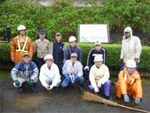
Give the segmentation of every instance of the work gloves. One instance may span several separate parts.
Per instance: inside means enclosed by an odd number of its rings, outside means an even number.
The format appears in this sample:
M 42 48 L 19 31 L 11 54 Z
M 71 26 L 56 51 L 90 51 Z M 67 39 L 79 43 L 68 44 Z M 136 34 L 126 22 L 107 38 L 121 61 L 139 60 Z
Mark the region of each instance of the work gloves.
M 99 88 L 97 87 L 94 88 L 95 93 L 98 93 L 99 92 Z
M 74 78 L 74 82 L 77 81 L 77 80 L 79 77 L 77 74 Z
M 85 66 L 84 70 L 87 70 L 85 69 L 89 70 L 89 66 Z
M 72 81 L 71 80 L 67 73 L 64 74 L 64 75 L 68 81 Z
M 137 106 L 140 102 L 140 98 L 138 97 L 136 97 L 134 101 L 136 105 L 137 103 Z
M 20 82 L 17 80 L 16 79 L 15 84 L 16 86 L 20 86 Z
M 97 85 L 100 89 L 101 88 L 102 84 L 100 80 L 99 81 Z
M 129 96 L 125 94 L 124 97 L 124 102 L 128 103 L 129 101 L 130 103 Z
M 45 85 L 44 87 L 49 91 L 53 89 L 54 86 L 52 85 Z
M 33 80 L 30 80 L 29 82 L 29 86 L 30 84 L 32 87 L 33 83 Z

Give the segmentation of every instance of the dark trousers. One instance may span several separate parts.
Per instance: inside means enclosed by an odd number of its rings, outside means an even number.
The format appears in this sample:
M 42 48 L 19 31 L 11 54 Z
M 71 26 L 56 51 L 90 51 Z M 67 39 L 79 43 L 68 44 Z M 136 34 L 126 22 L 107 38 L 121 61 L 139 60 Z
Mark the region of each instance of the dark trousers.
M 45 64 L 44 58 L 38 58 L 38 64 L 39 72 L 41 67 L 44 63 Z
M 60 74 L 62 77 L 63 75 L 62 71 L 63 63 L 54 63 L 58 66 Z

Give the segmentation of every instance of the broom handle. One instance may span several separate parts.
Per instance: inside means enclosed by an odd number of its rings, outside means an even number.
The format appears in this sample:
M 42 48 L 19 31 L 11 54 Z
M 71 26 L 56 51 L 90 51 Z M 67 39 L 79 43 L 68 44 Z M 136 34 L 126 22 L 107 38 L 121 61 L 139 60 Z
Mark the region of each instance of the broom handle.
M 118 104 L 116 105 L 123 108 L 126 108 L 132 110 L 138 111 L 146 113 L 150 113 L 150 112 L 144 110 L 133 108 L 122 105 Z

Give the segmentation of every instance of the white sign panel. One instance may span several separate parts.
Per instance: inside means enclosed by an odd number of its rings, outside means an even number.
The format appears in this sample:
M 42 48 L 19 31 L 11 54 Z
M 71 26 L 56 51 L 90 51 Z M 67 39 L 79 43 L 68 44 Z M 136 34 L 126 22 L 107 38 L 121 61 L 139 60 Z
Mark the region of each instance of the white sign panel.
M 109 33 L 109 29 L 108 24 L 79 24 L 78 27 L 78 42 L 96 42 L 94 41 L 99 40 L 103 43 L 109 43 L 110 41 Z

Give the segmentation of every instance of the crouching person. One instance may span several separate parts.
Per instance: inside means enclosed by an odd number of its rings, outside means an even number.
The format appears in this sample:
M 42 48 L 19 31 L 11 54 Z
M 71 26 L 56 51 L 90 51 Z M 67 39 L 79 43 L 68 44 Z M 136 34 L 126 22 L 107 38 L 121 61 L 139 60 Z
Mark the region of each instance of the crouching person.
M 44 59 L 46 62 L 44 65 L 43 64 L 40 70 L 40 74 L 39 78 L 41 83 L 43 86 L 42 90 L 48 90 L 48 91 L 53 89 L 54 87 L 56 91 L 57 90 L 58 90 L 59 85 L 61 81 L 60 77 L 61 78 L 58 67 L 57 65 L 53 63 L 53 56 L 51 54 L 47 54 Z
M 72 53 L 71 55 L 71 59 L 66 61 L 63 66 L 63 73 L 65 77 L 65 78 L 62 83 L 61 85 L 63 88 L 67 87 L 70 83 L 74 84 L 77 80 L 80 84 L 80 90 L 82 93 L 83 89 L 83 85 L 84 81 L 82 68 L 83 68 L 82 64 L 77 60 L 78 55 L 76 53 Z
M 128 103 L 129 102 L 130 102 L 128 94 L 129 91 L 131 93 L 133 98 L 135 102 L 135 104 L 139 104 L 142 99 L 142 88 L 140 76 L 138 72 L 138 71 L 135 70 L 136 66 L 136 62 L 133 60 L 128 60 L 126 63 L 126 67 L 125 65 L 124 70 L 121 71 L 118 76 L 119 79 L 117 83 L 116 82 L 117 91 L 116 96 L 115 94 L 114 98 L 121 98 L 122 94 L 124 98 L 124 101 Z
M 109 99 L 110 94 L 109 94 L 111 82 L 109 79 L 110 75 L 108 67 L 104 64 L 102 64 L 103 60 L 102 55 L 96 55 L 94 59 L 95 64 L 91 67 L 89 78 L 91 83 L 91 85 L 89 85 L 89 88 L 95 91 L 95 93 L 97 93 L 101 90 L 98 88 L 102 88 L 100 87 L 104 86 L 104 91 L 105 89 L 104 94 L 104 98 Z
M 35 86 L 38 79 L 38 69 L 36 64 L 32 61 L 31 62 L 31 58 L 29 54 L 27 53 L 26 52 L 23 56 L 23 60 L 16 65 L 11 71 L 11 76 L 14 81 L 13 85 L 16 87 L 19 87 L 19 93 L 22 93 L 24 89 L 24 83 L 27 82 L 28 82 L 31 87 L 31 91 L 37 92 L 37 88 L 36 90 Z

